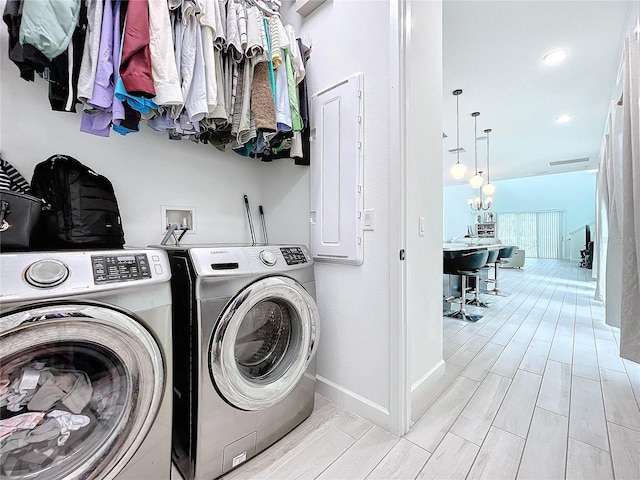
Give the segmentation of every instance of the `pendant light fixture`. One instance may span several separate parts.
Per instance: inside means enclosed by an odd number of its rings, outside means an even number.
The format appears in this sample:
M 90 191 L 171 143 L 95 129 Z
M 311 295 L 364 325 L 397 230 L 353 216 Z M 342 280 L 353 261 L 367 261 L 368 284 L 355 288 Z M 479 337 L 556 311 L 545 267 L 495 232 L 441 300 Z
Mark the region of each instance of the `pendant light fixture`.
M 469 207 L 474 211 L 483 211 L 488 210 L 491 206 L 493 201 L 491 196 L 484 197 L 482 189 L 478 188 L 478 196 L 474 198 L 469 198 L 468 203 Z
M 482 187 L 482 190 L 485 195 L 490 196 L 494 194 L 496 186 L 490 182 L 490 173 L 489 162 L 490 164 L 489 153 L 490 148 L 489 139 L 489 135 L 492 130 L 490 129 L 485 129 L 484 132 L 486 134 L 487 152 L 487 184 Z
M 460 163 L 460 144 L 459 140 L 460 136 L 459 131 L 459 96 L 464 92 L 460 89 L 453 90 L 453 94 L 456 98 L 456 148 L 457 162 L 451 167 L 450 172 L 454 179 L 461 180 L 464 176 L 466 171 L 466 167 Z
M 478 172 L 477 149 L 477 118 L 480 114 L 480 112 L 474 112 L 470 115 L 474 118 L 474 131 L 475 163 L 475 175 L 471 177 L 469 181 L 470 185 L 474 188 L 480 188 L 484 182 L 484 178 Z

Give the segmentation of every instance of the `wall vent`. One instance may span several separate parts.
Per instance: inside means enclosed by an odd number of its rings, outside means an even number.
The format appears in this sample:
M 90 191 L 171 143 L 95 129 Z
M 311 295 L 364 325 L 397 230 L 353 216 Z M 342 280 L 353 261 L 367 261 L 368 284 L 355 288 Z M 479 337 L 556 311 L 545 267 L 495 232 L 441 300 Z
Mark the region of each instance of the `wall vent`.
M 548 174 L 548 171 L 536 171 L 532 172 L 532 175 L 543 175 Z
M 456 154 L 458 152 L 463 153 L 467 151 L 462 147 L 458 148 L 456 148 L 448 150 L 449 153 Z
M 549 166 L 558 166 L 572 164 L 589 162 L 590 158 L 586 157 L 587 158 L 581 158 L 566 160 L 557 161 L 549 162 Z

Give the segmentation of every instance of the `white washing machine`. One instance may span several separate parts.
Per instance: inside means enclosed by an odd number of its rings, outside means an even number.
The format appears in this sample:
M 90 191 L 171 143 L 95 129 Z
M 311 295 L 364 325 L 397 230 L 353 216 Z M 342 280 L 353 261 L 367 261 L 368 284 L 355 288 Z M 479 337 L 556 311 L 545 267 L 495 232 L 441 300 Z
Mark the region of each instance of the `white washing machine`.
M 313 410 L 316 379 L 316 353 L 319 329 L 312 258 L 304 246 L 290 245 L 268 246 L 213 246 L 167 247 L 172 269 L 172 292 L 174 300 L 174 409 L 173 460 L 186 480 L 211 480 L 228 472 L 279 440 L 309 416 Z
M 169 479 L 171 467 L 172 361 L 170 269 L 166 251 L 153 249 L 3 253 L 0 260 L 0 479 L 89 479 L 154 480 Z

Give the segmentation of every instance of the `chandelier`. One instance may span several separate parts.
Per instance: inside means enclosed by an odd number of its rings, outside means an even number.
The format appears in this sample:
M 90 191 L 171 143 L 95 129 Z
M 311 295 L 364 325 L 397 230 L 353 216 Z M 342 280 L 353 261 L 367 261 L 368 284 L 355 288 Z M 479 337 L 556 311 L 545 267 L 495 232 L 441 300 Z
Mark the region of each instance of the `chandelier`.
M 478 195 L 474 198 L 469 198 L 468 203 L 470 207 L 473 211 L 482 211 L 487 210 L 490 208 L 493 201 L 491 196 L 484 197 L 483 190 L 480 188 L 478 188 Z M 479 175 L 482 176 L 483 171 L 478 171 Z

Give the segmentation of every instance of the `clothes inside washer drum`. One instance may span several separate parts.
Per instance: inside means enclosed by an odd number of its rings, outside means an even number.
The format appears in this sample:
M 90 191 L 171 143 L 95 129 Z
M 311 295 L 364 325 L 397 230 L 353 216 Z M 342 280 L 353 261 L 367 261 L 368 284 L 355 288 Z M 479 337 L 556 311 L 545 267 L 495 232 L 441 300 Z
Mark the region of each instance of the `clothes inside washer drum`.
M 257 379 L 266 377 L 278 366 L 285 355 L 290 342 L 291 332 L 291 318 L 288 306 L 272 301 L 264 301 L 253 307 L 246 316 L 240 327 L 235 344 L 236 350 L 236 360 L 240 369 L 248 378 Z

